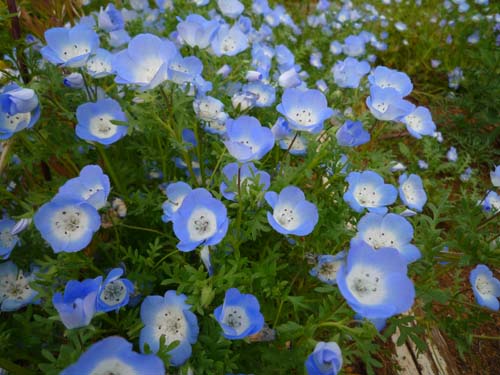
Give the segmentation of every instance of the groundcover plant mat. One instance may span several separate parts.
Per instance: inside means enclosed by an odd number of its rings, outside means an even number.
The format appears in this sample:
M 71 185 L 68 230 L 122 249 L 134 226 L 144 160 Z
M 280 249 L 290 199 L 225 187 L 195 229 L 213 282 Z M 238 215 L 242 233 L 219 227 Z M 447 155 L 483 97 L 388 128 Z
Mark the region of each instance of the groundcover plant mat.
M 55 0 L 33 1 L 9 0 L 0 6 L 0 179 L 0 374 L 154 374 L 412 374 L 410 367 L 401 368 L 398 346 L 407 348 L 419 373 L 494 373 L 500 337 L 499 297 L 500 149 L 499 103 L 500 7 L 485 0 L 441 1 L 434 4 L 412 0 L 295 2 L 216 0 Z M 436 337 L 451 347 L 441 354 Z M 472 349 L 477 364 L 467 364 Z M 478 342 L 484 343 L 482 354 L 475 349 Z M 445 372 L 436 356 L 444 356 Z M 431 363 L 422 368 L 420 355 Z

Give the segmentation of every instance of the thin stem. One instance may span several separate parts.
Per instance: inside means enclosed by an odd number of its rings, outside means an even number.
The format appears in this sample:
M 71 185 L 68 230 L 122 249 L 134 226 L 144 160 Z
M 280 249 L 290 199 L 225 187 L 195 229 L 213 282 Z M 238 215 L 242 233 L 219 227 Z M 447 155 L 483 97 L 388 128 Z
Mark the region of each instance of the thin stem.
M 495 340 L 500 341 L 500 336 L 494 336 L 478 335 L 472 335 L 473 338 L 475 338 L 489 340 Z
M 487 219 L 482 222 L 477 228 L 477 230 L 481 230 L 482 229 L 490 222 L 499 216 L 500 216 L 500 210 L 493 215 Z
M 79 69 L 81 75 L 82 75 L 83 80 L 85 89 L 89 100 L 91 101 L 95 101 L 96 99 L 93 94 L 91 89 L 87 81 L 85 73 L 82 68 Z
M 207 184 L 207 188 L 208 187 L 211 185 L 213 179 L 221 164 L 227 150 L 226 147 L 222 153 L 221 153 L 214 169 Z
M 283 153 L 279 161 L 276 166 L 276 171 L 283 171 L 283 167 L 282 165 L 283 161 L 286 156 L 290 151 L 298 136 L 298 132 L 296 132 L 286 151 Z
M 167 254 L 158 261 L 153 268 L 153 271 L 157 269 L 163 262 L 164 261 L 171 256 L 179 252 L 179 250 L 175 250 Z
M 130 225 L 122 223 L 120 223 L 119 226 L 131 229 L 149 232 L 161 235 L 165 235 L 166 234 L 162 232 L 154 229 L 143 227 Z
M 3 171 L 7 165 L 8 160 L 8 156 L 10 149 L 11 149 L 14 142 L 14 138 L 11 138 L 4 143 L 3 146 L 2 152 L 0 156 L 0 176 L 2 175 Z
M 117 189 L 119 193 L 123 194 L 125 192 L 113 168 L 111 163 L 108 158 L 106 152 L 104 148 L 101 144 L 97 144 L 95 145 L 105 165 L 106 169 L 109 173 L 113 182 Z
M 201 135 L 199 131 L 199 126 L 197 122 L 194 127 L 194 130 L 196 142 L 196 147 L 198 162 L 200 166 L 200 172 L 202 184 L 202 186 L 205 182 L 205 177 L 204 164 L 202 158 L 202 142 Z

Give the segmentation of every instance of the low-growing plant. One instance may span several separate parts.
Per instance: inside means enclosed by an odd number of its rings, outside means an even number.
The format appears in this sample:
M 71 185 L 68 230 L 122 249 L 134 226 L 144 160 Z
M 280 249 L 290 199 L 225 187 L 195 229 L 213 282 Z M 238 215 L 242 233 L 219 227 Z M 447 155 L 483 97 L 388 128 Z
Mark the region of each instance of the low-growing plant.
M 392 7 L 389 2 L 320 2 L 314 7 L 294 4 L 289 9 L 266 1 L 196 0 L 185 2 L 135 0 L 107 2 L 88 1 L 19 2 L 17 12 L 0 4 L 1 40 L 7 48 L 1 65 L 0 128 L 3 220 L 0 224 L 0 372 L 59 374 L 222 374 L 235 373 L 278 374 L 337 374 L 352 365 L 372 375 L 384 363 L 389 338 L 398 332 L 397 346 L 410 340 L 420 353 L 428 350 L 430 331 L 437 327 L 453 340 L 462 355 L 474 340 L 483 338 L 474 331 L 490 322 L 499 309 L 500 283 L 494 275 L 500 265 L 498 233 L 500 170 L 498 163 L 498 83 L 486 78 L 497 70 L 498 28 L 494 28 L 497 7 L 478 0 L 468 11 L 462 2 L 445 3 L 437 7 L 414 1 Z M 464 51 L 472 44 L 479 54 Z

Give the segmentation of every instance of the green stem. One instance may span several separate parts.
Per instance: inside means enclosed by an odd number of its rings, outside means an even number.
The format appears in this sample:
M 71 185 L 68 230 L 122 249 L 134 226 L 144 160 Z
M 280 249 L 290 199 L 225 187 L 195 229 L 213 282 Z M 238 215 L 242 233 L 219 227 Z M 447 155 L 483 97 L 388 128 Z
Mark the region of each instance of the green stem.
M 94 96 L 86 78 L 85 71 L 84 73 L 83 68 L 80 68 L 79 70 L 81 75 L 82 75 L 83 80 L 85 89 L 88 97 L 89 101 L 96 101 L 96 100 L 95 96 Z
M 483 339 L 490 340 L 495 340 L 500 341 L 500 336 L 494 336 L 478 335 L 472 335 L 473 338 Z
M 96 148 L 98 151 L 105 165 L 106 169 L 110 175 L 114 185 L 119 193 L 122 194 L 125 192 L 114 170 L 110 161 L 107 156 L 106 152 L 104 148 L 101 144 L 95 144 Z
M 326 327 L 334 327 L 340 329 L 338 330 L 343 330 L 349 332 L 356 332 L 355 329 L 349 327 L 341 323 L 343 323 L 342 321 L 340 322 L 324 322 L 317 325 L 317 328 Z
M 157 234 L 162 235 L 162 236 L 166 234 L 162 232 L 154 229 L 143 227 L 130 225 L 122 223 L 120 223 L 119 226 L 131 229 L 139 230 Z
M 12 147 L 15 138 L 11 138 L 4 143 L 1 155 L 0 156 L 0 176 L 2 175 L 3 171 L 7 165 L 8 161 L 8 156 L 9 152 Z
M 481 230 L 482 229 L 490 222 L 496 218 L 500 216 L 500 211 L 497 211 L 496 213 L 487 219 L 482 222 L 477 228 L 477 230 Z
M 157 269 L 163 262 L 164 261 L 171 256 L 179 252 L 179 250 L 175 250 L 167 254 L 158 261 L 153 268 L 153 271 Z
M 207 184 L 208 188 L 211 184 L 213 179 L 221 164 L 227 150 L 225 147 L 224 150 L 220 155 L 213 172 L 212 173 L 209 180 Z
M 197 122 L 194 127 L 194 131 L 197 145 L 196 146 L 197 155 L 199 166 L 200 164 L 200 170 L 202 186 L 205 182 L 205 177 L 204 164 L 202 158 L 202 142 L 201 135 L 199 131 L 199 125 Z

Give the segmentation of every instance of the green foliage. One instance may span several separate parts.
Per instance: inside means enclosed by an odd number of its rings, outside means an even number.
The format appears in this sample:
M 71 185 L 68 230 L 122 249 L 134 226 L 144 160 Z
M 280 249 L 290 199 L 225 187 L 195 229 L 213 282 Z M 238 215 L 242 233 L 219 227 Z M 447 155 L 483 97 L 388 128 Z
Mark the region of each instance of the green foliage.
M 324 78 L 331 89 L 326 94 L 329 105 L 341 111 L 352 110 L 346 117 L 360 120 L 371 133 L 372 142 L 354 149 L 339 147 L 334 136 L 341 123 L 333 118 L 319 136 L 307 134 L 309 153 L 298 157 L 276 147 L 255 166 L 272 174 L 271 190 L 278 192 L 287 185 L 297 185 L 318 208 L 320 220 L 313 233 L 307 237 L 284 236 L 272 230 L 267 220 L 268 207 L 256 182 L 224 181 L 234 190 L 241 191 L 237 202 L 224 201 L 230 221 L 227 237 L 210 252 L 215 275 L 209 276 L 199 257 L 199 250 L 187 253 L 179 252 L 171 224 L 162 223 L 162 204 L 166 198 L 157 185 L 180 180 L 209 189 L 218 200 L 223 166 L 233 160 L 217 137 L 204 131 L 193 110 L 193 96 L 171 82 L 146 92 L 138 92 L 132 87 L 118 86 L 110 76 L 93 81 L 85 72 L 89 90 L 70 90 L 61 83 L 66 71 L 49 64 L 39 65 L 39 53 L 32 51 L 25 55 L 32 80 L 23 86 L 34 89 L 41 101 L 43 115 L 33 130 L 21 132 L 13 137 L 11 155 L 18 155 L 20 163 L 9 162 L 2 177 L 17 184 L 12 190 L 2 183 L 0 197 L 3 209 L 16 219 L 32 217 L 39 207 L 53 197 L 61 185 L 88 164 L 100 164 L 112 180 L 111 198 L 123 198 L 128 210 L 126 218 L 119 218 L 110 206 L 102 210 L 103 225 L 85 251 L 54 254 L 33 226 L 22 233 L 22 241 L 10 257 L 22 270 L 36 264 L 41 269 L 32 287 L 39 292 L 39 303 L 11 313 L 0 313 L 0 367 L 14 374 L 56 374 L 74 362 L 93 342 L 116 334 L 134 343 L 136 351 L 141 328 L 140 303 L 146 295 L 163 295 L 167 289 L 186 294 L 200 325 L 200 335 L 187 364 L 168 373 L 185 374 L 190 366 L 198 374 L 249 373 L 272 374 L 298 374 L 304 372 L 304 361 L 318 341 L 338 341 L 346 365 L 362 363 L 368 375 L 383 366 L 381 348 L 394 332 L 399 331 L 398 346 L 410 339 L 421 353 L 427 350 L 425 338 L 432 327 L 437 327 L 454 340 L 461 354 L 471 345 L 474 330 L 492 321 L 490 312 L 472 303 L 468 277 L 471 266 L 481 263 L 500 268 L 498 240 L 498 218 L 484 213 L 479 204 L 490 184 L 487 173 L 500 158 L 498 117 L 500 83 L 491 77 L 499 73 L 499 51 L 485 20 L 475 23 L 468 17 L 460 27 L 439 29 L 429 21 L 432 15 L 446 16 L 430 2 L 419 7 L 412 5 L 385 7 L 377 4 L 391 19 L 408 21 L 408 30 L 404 35 L 390 28 L 387 51 L 378 53 L 378 63 L 409 73 L 416 87 L 409 100 L 430 107 L 446 142 L 442 144 L 429 136 L 421 140 L 412 139 L 401 124 L 376 122 L 363 104 L 368 93 L 364 88 L 340 90 L 327 70 L 309 68 L 309 55 L 315 50 L 323 51 L 323 64 L 329 69 L 338 58 L 328 53 L 329 42 L 360 32 L 349 22 L 333 36 L 308 26 L 290 43 L 291 30 L 283 25 L 275 28 L 275 44 L 289 44 L 298 62 L 310 72 L 309 84 Z M 310 276 L 310 259 L 322 254 L 336 254 L 348 248 L 360 217 L 342 200 L 347 184 L 337 162 L 346 153 L 350 170 L 374 170 L 383 176 L 386 182 L 398 186 L 397 176 L 388 169 L 396 160 L 407 166 L 407 172 L 421 175 L 429 199 L 422 213 L 409 219 L 415 228 L 414 242 L 422 253 L 422 259 L 409 266 L 409 274 L 415 283 L 417 296 L 410 314 L 391 318 L 381 335 L 370 321 L 357 321 L 336 286 L 329 286 Z M 67 282 L 105 275 L 109 269 L 122 264 L 136 288 L 135 302 L 117 312 L 97 314 L 88 327 L 66 331 L 51 301 L 55 292 L 62 292 Z M 128 119 L 129 135 L 107 149 L 75 138 L 76 110 L 79 105 L 96 98 L 98 87 L 120 103 Z M 233 286 L 258 298 L 267 326 L 277 334 L 271 342 L 256 338 L 234 341 L 224 339 L 212 311 L 223 302 L 225 291 Z M 249 50 L 235 58 L 217 58 L 204 51 L 183 46 L 182 55 L 196 54 L 204 63 L 203 76 L 214 83 L 211 95 L 220 99 L 233 119 L 243 113 L 232 107 L 224 84 L 243 79 L 252 59 Z M 194 11 L 206 16 L 209 10 L 175 2 L 179 12 L 162 14 L 166 27 L 161 33 L 165 37 L 175 30 L 177 15 L 183 18 Z M 457 92 L 449 96 L 447 73 L 457 66 L 464 68 L 465 81 Z M 256 117 L 267 127 L 278 118 L 275 109 L 252 108 L 243 112 Z M 140 18 L 126 24 L 131 37 L 153 28 Z M 200 177 L 176 167 L 174 157 L 191 166 L 196 159 L 200 165 Z M 0 43 L 11 56 L 13 46 L 20 48 L 24 45 L 13 41 L 5 32 L 0 32 Z M 166 347 L 164 337 L 158 354 L 167 366 L 175 342 Z M 468 46 L 465 38 L 477 28 L 485 35 L 478 45 Z M 181 138 L 183 129 L 194 130 L 198 144 L 194 148 Z M 453 144 L 459 151 L 458 163 L 446 161 L 445 152 Z M 227 79 L 214 74 L 226 62 L 234 67 Z M 294 19 L 304 20 L 304 4 L 293 3 Z M 469 165 L 475 169 L 472 178 L 464 183 L 458 178 Z M 0 23 L 5 31 L 10 16 L 0 4 Z M 448 47 L 443 41 L 450 32 L 458 43 Z M 376 35 L 382 30 L 376 22 L 365 27 Z M 439 70 L 430 67 L 430 58 L 443 60 Z M 390 210 L 400 213 L 406 208 L 399 200 Z M 422 158 L 430 167 L 421 171 L 416 164 Z M 5 80 L 16 79 L 1 65 Z M 277 105 L 283 89 L 277 88 Z M 99 1 L 88 9 L 98 9 Z

